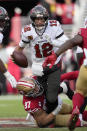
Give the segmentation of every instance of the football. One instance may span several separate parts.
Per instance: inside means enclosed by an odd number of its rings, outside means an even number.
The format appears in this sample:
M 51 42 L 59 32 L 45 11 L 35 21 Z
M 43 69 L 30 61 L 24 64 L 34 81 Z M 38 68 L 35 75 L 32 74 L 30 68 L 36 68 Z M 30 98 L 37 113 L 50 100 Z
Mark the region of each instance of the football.
M 14 51 L 12 55 L 12 59 L 14 63 L 21 67 L 26 68 L 28 66 L 28 62 L 27 58 L 24 53 L 23 53 L 19 51 Z

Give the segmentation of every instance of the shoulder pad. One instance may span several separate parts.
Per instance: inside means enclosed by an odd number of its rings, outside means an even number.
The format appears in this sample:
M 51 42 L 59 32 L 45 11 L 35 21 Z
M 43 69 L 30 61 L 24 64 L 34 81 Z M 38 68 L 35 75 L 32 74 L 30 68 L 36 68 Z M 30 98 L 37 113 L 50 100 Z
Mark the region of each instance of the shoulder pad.
M 49 20 L 48 22 L 49 26 L 53 26 L 51 27 L 55 26 L 59 26 L 60 24 L 58 21 L 54 20 Z
M 25 31 L 23 32 L 31 31 L 31 26 L 29 25 L 25 25 L 27 26 L 24 26 L 23 30 Z

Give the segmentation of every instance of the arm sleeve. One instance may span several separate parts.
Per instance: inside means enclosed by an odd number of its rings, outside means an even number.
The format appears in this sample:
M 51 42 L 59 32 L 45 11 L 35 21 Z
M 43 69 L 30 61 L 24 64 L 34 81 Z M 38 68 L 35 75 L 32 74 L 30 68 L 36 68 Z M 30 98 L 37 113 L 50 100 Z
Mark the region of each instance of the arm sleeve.
M 20 39 L 19 45 L 20 47 L 24 47 L 28 44 L 30 43 L 30 42 L 24 31 L 24 29 L 22 29 L 21 36 L 21 41 Z
M 65 73 L 61 75 L 61 81 L 68 80 L 76 80 L 78 76 L 79 72 L 80 71 L 73 71 L 71 72 Z

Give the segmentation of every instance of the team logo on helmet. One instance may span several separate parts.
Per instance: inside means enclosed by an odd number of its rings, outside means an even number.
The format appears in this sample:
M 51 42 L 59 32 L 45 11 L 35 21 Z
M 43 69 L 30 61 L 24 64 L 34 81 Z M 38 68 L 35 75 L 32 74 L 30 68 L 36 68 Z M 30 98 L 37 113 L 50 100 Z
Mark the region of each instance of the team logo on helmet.
M 34 97 L 41 96 L 43 93 L 43 89 L 41 85 L 40 85 L 38 81 L 31 77 L 24 77 L 20 79 L 17 84 L 17 88 L 20 93 L 20 94 L 30 97 Z

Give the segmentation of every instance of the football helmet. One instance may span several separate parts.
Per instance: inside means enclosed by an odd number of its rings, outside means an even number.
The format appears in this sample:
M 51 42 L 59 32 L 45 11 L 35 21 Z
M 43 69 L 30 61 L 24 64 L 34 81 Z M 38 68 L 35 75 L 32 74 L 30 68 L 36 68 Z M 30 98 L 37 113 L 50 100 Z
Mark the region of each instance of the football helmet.
M 43 89 L 39 82 L 32 77 L 24 77 L 20 79 L 17 83 L 17 88 L 20 93 L 21 94 L 28 97 L 34 97 L 41 96 L 42 95 L 44 90 Z
M 8 13 L 7 12 L 5 8 L 4 10 L 4 8 L 0 6 L 0 31 L 2 32 L 5 27 L 9 25 L 8 21 L 9 21 Z
M 49 15 L 46 9 L 46 8 L 41 5 L 38 5 L 34 7 L 30 12 L 30 17 L 32 21 L 32 23 L 35 28 L 37 32 L 38 34 L 39 32 L 39 36 L 41 34 L 42 35 L 45 30 L 46 26 L 47 26 L 48 20 Z M 40 18 L 43 20 L 45 20 L 41 23 L 37 22 L 36 24 L 35 21 L 36 19 Z

